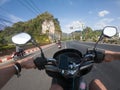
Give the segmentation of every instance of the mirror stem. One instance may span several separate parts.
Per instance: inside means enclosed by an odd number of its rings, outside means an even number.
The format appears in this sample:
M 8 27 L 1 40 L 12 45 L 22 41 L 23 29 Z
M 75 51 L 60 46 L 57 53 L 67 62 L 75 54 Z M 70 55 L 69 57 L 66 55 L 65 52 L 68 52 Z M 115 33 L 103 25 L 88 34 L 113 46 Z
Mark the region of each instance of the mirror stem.
M 32 44 L 39 48 L 41 52 L 41 57 L 44 58 L 45 58 L 44 54 L 42 49 L 34 39 L 31 39 Z
M 40 46 L 36 45 L 40 50 L 41 52 L 41 57 L 44 58 L 45 58 L 42 48 Z
M 97 45 L 98 45 L 99 42 L 103 39 L 103 35 L 101 35 L 97 42 L 95 44 L 93 50 L 95 50 Z

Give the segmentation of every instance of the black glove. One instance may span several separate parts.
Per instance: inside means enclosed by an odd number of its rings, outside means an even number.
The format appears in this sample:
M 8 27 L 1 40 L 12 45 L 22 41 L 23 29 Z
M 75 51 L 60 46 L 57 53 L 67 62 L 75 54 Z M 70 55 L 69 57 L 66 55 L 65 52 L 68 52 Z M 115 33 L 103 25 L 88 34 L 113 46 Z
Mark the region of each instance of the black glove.
M 94 60 L 95 63 L 101 63 L 104 59 L 105 55 L 105 51 L 101 49 L 96 49 L 94 50 L 89 50 L 88 49 L 87 54 L 91 54 L 95 55 Z
M 45 64 L 46 66 L 47 62 L 46 58 L 38 57 L 34 60 L 34 62 L 36 66 L 39 70 L 45 69 Z

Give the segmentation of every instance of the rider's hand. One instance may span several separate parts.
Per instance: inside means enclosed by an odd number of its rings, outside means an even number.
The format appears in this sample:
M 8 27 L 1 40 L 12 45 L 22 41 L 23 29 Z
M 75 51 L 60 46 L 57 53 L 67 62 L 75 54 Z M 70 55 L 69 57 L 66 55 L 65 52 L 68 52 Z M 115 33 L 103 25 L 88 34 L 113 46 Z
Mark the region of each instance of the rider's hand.
M 33 61 L 34 59 L 32 57 L 28 57 L 28 58 L 23 59 L 16 62 L 20 63 L 21 67 L 24 68 L 28 69 L 33 68 L 35 68 L 36 67 Z
M 36 66 L 39 70 L 44 69 L 46 64 L 47 64 L 47 62 L 46 58 L 41 57 L 37 57 L 34 61 L 34 62 Z

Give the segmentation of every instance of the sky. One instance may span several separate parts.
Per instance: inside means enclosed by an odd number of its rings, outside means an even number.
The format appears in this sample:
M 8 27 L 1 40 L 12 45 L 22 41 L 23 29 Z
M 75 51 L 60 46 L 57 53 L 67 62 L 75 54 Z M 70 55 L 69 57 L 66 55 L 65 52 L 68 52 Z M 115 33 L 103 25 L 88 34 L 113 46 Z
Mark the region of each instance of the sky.
M 36 17 L 38 15 L 47 11 L 53 15 L 55 19 L 56 17 L 60 21 L 60 25 L 63 32 L 68 33 L 72 32 L 76 30 L 81 30 L 87 26 L 92 28 L 94 30 L 98 29 L 102 29 L 103 27 L 108 25 L 111 26 L 115 26 L 118 28 L 118 32 L 120 28 L 120 0 L 0 0 L 0 21 L 0 25 L 4 24 L 5 25 L 9 25 L 10 22 L 13 23 L 20 21 L 27 21 L 31 19 Z M 1 21 L 1 19 L 4 19 L 9 21 L 9 23 L 8 23 Z M 69 28 L 72 27 L 74 28 Z

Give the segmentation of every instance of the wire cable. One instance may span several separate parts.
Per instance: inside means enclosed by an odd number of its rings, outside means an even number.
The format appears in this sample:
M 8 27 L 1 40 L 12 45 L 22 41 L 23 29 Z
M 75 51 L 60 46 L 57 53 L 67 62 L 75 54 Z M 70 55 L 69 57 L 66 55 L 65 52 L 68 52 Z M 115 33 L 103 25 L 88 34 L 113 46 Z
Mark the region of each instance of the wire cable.
M 14 22 L 1 18 L 0 17 L 0 21 L 4 21 L 8 23 L 13 24 Z
M 39 11 L 40 14 L 41 11 L 37 5 L 32 1 L 34 0 L 28 0 L 32 3 L 30 4 L 34 4 L 32 5 L 36 7 L 35 8 Z
M 36 12 L 30 7 L 29 6 L 26 2 L 25 4 L 22 0 L 17 0 L 19 3 L 29 10 L 35 15 L 36 15 Z M 25 1 L 27 0 L 23 0 Z
M 36 5 L 33 5 L 30 1 L 32 0 L 27 1 L 29 0 L 25 0 L 26 3 L 37 13 L 39 13 L 38 8 L 37 10 L 34 6 Z
M 8 20 L 8 21 L 11 21 L 11 18 L 10 17 L 8 17 L 9 15 L 13 15 L 14 16 L 13 14 L 11 14 L 11 12 L 3 8 L 3 7 L 0 6 L 0 8 L 2 11 L 5 12 L 6 14 L 9 14 L 5 16 L 2 15 L 0 15 L 0 17 L 2 17 Z M 5 15 L 5 14 L 4 15 Z M 7 16 L 7 17 L 6 17 Z M 18 21 L 19 21 L 19 20 Z

